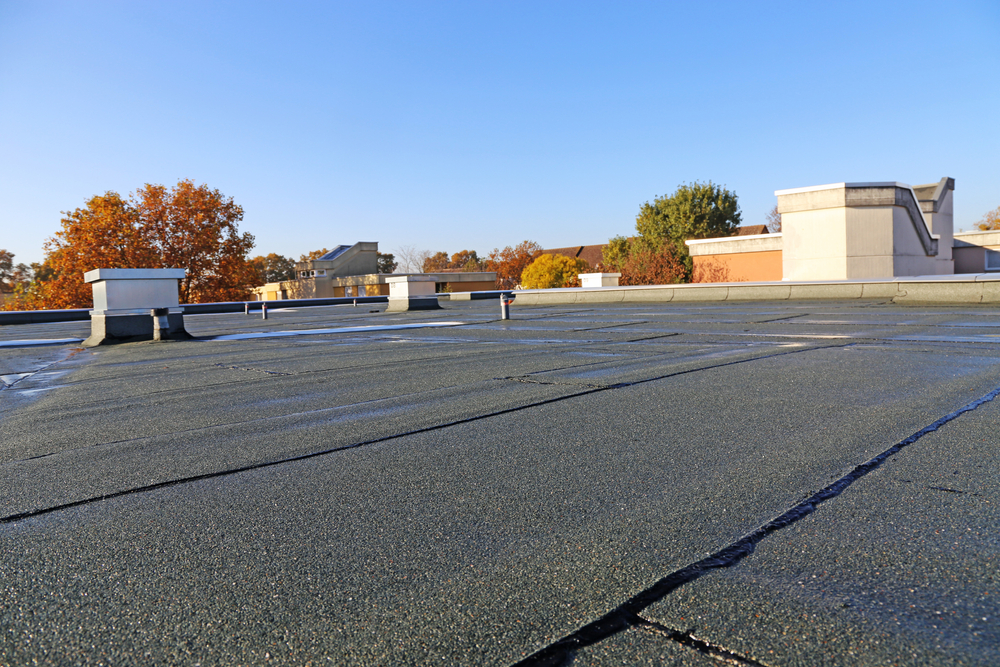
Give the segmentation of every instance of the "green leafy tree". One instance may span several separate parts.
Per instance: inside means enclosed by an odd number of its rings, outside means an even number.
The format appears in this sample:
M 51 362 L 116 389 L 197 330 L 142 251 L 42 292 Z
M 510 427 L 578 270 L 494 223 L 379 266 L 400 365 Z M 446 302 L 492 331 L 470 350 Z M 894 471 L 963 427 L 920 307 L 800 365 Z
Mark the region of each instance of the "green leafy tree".
M 393 254 L 387 253 L 377 252 L 377 273 L 382 274 L 393 274 L 398 265 Z
M 602 265 L 604 269 L 613 272 L 620 272 L 624 264 L 627 260 L 631 251 L 631 245 L 629 239 L 623 236 L 617 236 L 610 239 L 602 250 Z
M 696 182 L 690 185 L 682 184 L 672 195 L 655 198 L 652 204 L 648 202 L 643 204 L 636 219 L 636 229 L 647 247 L 656 248 L 665 240 L 670 240 L 682 248 L 684 240 L 732 236 L 742 221 L 737 196 L 723 187 L 714 184 Z
M 13 286 L 11 282 L 14 266 L 13 260 L 14 254 L 5 249 L 0 249 L 0 291 L 5 292 L 13 291 Z
M 261 284 L 293 280 L 295 277 L 295 262 L 291 259 L 276 253 L 271 253 L 266 256 L 258 256 L 251 259 L 251 263 L 257 271 L 259 277 L 258 279 Z
M 556 254 L 541 254 L 522 272 L 521 283 L 525 289 L 542 289 L 579 286 L 578 273 L 589 271 L 590 267 L 586 261 L 578 258 L 571 258 Z
M 705 183 L 696 182 L 692 184 L 682 184 L 672 195 L 655 198 L 653 202 L 644 202 L 636 218 L 637 237 L 633 239 L 618 237 L 611 239 L 604 250 L 602 259 L 606 268 L 623 274 L 620 284 L 665 284 L 679 282 L 691 282 L 692 264 L 685 241 L 691 239 L 724 237 L 733 235 L 742 221 L 736 194 L 711 182 Z M 679 278 L 675 264 L 678 260 L 684 268 Z
M 0 292 L 7 293 L 13 292 L 20 285 L 31 281 L 33 273 L 32 267 L 21 263 L 14 264 L 14 253 L 0 248 Z

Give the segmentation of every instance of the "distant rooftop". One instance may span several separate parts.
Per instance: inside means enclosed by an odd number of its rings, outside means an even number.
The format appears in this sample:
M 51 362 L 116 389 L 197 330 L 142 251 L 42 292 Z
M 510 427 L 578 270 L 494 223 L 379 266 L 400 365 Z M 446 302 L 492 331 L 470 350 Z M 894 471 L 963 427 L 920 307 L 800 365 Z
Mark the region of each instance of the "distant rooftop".
M 543 253 L 556 255 L 557 254 L 572 258 L 579 258 L 585 260 L 589 265 L 594 266 L 598 264 L 602 261 L 602 252 L 605 245 L 590 245 L 588 246 L 575 246 L 543 250 Z
M 339 245 L 339 246 L 318 258 L 319 260 L 328 261 L 333 260 L 354 246 L 348 245 Z

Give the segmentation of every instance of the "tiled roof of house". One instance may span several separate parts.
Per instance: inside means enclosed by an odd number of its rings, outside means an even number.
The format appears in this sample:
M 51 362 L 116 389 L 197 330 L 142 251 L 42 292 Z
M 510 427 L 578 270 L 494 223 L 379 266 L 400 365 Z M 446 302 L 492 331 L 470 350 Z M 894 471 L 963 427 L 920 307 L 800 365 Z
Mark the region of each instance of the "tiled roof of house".
M 598 245 L 576 246 L 542 250 L 546 254 L 557 254 L 573 258 L 579 258 L 584 260 L 592 267 L 598 264 L 602 261 L 602 253 L 605 245 L 600 244 Z
M 768 225 L 761 224 L 757 225 L 751 225 L 738 227 L 735 235 L 737 236 L 756 235 L 769 233 L 767 226 Z

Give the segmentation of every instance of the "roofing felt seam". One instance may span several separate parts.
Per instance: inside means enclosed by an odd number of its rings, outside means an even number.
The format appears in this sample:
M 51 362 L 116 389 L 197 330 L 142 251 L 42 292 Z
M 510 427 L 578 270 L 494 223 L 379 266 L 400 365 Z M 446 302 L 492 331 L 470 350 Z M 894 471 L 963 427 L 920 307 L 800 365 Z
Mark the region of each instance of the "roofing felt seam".
M 496 416 L 500 416 L 547 404 L 559 402 L 565 399 L 603 391 L 605 389 L 589 389 L 577 393 L 497 411 L 486 414 L 422 428 L 338 447 L 272 461 L 267 461 L 225 470 L 191 476 L 133 488 L 49 507 L 19 513 L 0 518 L 0 524 L 15 523 L 19 521 L 98 502 L 204 480 L 222 477 L 314 458 L 423 433 L 435 431 Z
M 709 370 L 746 362 L 767 359 L 791 353 L 830 348 L 851 347 L 852 343 L 845 345 L 832 345 L 807 347 L 803 344 L 795 349 L 742 359 L 682 370 L 658 376 L 625 383 L 617 383 L 609 385 L 599 385 L 580 383 L 567 383 L 536 381 L 524 378 L 510 377 L 491 378 L 495 380 L 517 381 L 527 384 L 534 384 L 554 386 L 589 387 L 596 390 L 617 389 L 652 381 L 666 379 L 703 370 Z M 214 424 L 170 431 L 169 435 L 202 432 L 248 424 L 280 420 L 310 414 L 335 411 L 385 400 L 385 397 L 349 404 L 276 415 L 270 415 L 253 419 Z M 66 452 L 144 440 L 164 435 L 164 433 L 133 438 L 95 443 L 87 446 L 43 454 L 8 462 L 9 463 L 47 457 Z M 379 442 L 396 437 L 401 437 L 434 429 L 436 427 L 428 427 L 424 429 L 384 437 L 380 439 L 367 442 L 355 443 L 337 449 L 325 450 L 319 453 L 328 453 Z M 558 371 L 597 365 L 604 363 L 599 361 L 559 367 L 533 373 L 549 373 Z M 501 411 L 446 424 L 444 426 L 502 414 L 507 411 Z M 154 393 L 184 393 L 185 388 L 164 390 Z M 243 384 L 241 380 L 215 384 L 206 386 L 224 386 L 228 384 Z M 517 410 L 531 407 L 537 404 L 528 404 L 507 410 Z M 419 392 L 397 394 L 393 398 L 402 398 Z M 302 374 L 277 373 L 278 375 L 293 376 Z M 655 354 L 645 357 L 650 358 L 665 356 L 661 354 Z M 570 398 L 581 394 L 571 394 L 561 398 Z M 229 367 L 238 370 L 255 370 L 233 367 Z M 144 395 L 149 397 L 154 392 L 149 392 Z M 540 405 L 552 401 L 543 401 Z M 240 472 L 242 468 L 233 470 Z M 298 460 L 294 458 L 287 461 Z M 275 463 L 286 462 L 282 460 Z
M 49 363 L 39 368 L 29 372 L 9 374 L 0 376 L 0 391 L 8 389 L 12 389 L 15 385 L 21 381 L 48 369 L 57 364 L 67 360 L 72 357 L 77 353 L 78 349 L 68 351 L 63 357 Z
M 682 587 L 718 569 L 731 567 L 752 554 L 756 545 L 774 533 L 792 525 L 816 511 L 820 504 L 838 497 L 855 482 L 882 466 L 890 457 L 964 414 L 975 410 L 1000 395 L 1000 386 L 990 392 L 943 416 L 865 462 L 856 466 L 848 473 L 738 540 L 702 559 L 672 572 L 603 616 L 514 664 L 514 667 L 548 667 L 569 664 L 577 650 L 593 645 L 629 628 L 641 625 L 646 621 L 639 614 L 646 608 Z
M 244 371 L 261 373 L 270 375 L 285 376 L 290 376 L 296 374 L 283 372 L 254 368 L 235 366 L 216 363 L 215 366 L 217 367 Z
M 839 345 L 804 347 L 696 368 L 683 370 L 647 379 L 592 387 L 585 385 L 571 385 L 589 387 L 582 391 L 487 413 L 346 445 L 271 461 L 267 461 L 140 486 L 48 507 L 16 513 L 0 518 L 0 524 L 14 523 L 18 521 L 107 500 L 204 480 L 228 476 L 305 460 L 424 433 L 436 431 L 493 417 L 506 415 L 595 393 L 645 384 L 650 382 L 718 368 L 832 347 L 843 347 Z M 189 429 L 181 432 L 190 432 L 229 427 L 234 423 Z M 251 420 L 255 422 L 286 418 L 291 415 L 281 415 Z M 101 443 L 97 446 L 127 442 L 120 441 L 112 443 Z M 339 406 L 325 410 L 337 410 Z
M 997 345 L 856 341 L 860 344 L 725 368 L 550 405 L 325 457 L 133 495 L 3 525 L 2 602 L 6 618 L 0 663 L 23 664 L 40 655 L 62 662 L 125 662 L 253 663 L 268 649 L 274 664 L 511 664 L 596 620 L 658 580 L 737 541 L 888 447 L 999 385 Z M 719 324 L 715 321 L 770 319 L 804 310 L 768 304 L 760 307 L 703 309 L 702 324 L 674 326 L 669 320 L 691 318 L 695 310 L 602 308 L 595 315 L 524 323 L 525 331 L 449 330 L 494 346 L 447 340 L 433 347 L 370 341 L 345 349 L 332 336 L 273 339 L 229 345 L 132 345 L 79 355 L 74 383 L 37 402 L 21 401 L 17 391 L 0 395 L 0 437 L 6 459 L 187 428 L 387 398 L 358 408 L 112 445 L 4 466 L 4 516 L 149 484 L 342 446 L 579 391 L 491 380 L 499 375 L 612 384 L 798 346 L 847 342 L 738 337 L 727 331 L 867 333 L 862 326 L 825 326 L 822 320 L 854 318 L 870 333 L 996 334 L 997 308 L 839 309 L 811 303 L 815 323 Z M 673 631 L 770 665 L 890 664 L 907 655 L 924 664 L 1000 664 L 995 583 L 1000 454 L 994 445 L 1000 400 L 994 400 L 899 453 L 828 505 L 756 545 L 753 557 L 685 585 L 640 613 L 667 631 L 640 624 L 576 652 L 574 665 L 704 663 L 711 657 L 664 634 Z M 657 321 L 661 330 L 714 333 L 625 344 L 651 325 L 581 335 L 570 328 L 606 324 L 624 315 Z M 51 348 L 6 352 L 4 374 L 33 370 L 56 357 Z M 310 324 L 290 313 L 269 327 L 350 326 L 331 308 Z M 439 319 L 494 320 L 494 304 L 472 302 Z M 334 370 L 287 379 L 213 367 L 215 363 L 296 373 L 321 368 Z M 214 333 L 252 329 L 242 315 L 202 321 Z M 627 353 L 608 363 L 535 376 L 531 371 L 593 361 L 608 352 Z M 2 332 L 13 338 L 65 336 L 37 328 Z M 522 344 L 537 337 L 577 340 L 579 347 Z M 981 329 L 940 327 L 948 322 L 982 322 Z M 204 390 L 206 383 L 240 379 L 245 383 Z M 105 398 L 79 411 L 66 405 Z M 635 357 L 665 350 L 674 358 Z M 146 398 L 146 391 L 183 389 Z M 438 361 L 398 365 L 419 357 Z
M 646 629 L 655 634 L 663 636 L 670 640 L 708 656 L 731 663 L 753 667 L 767 667 L 762 663 L 758 662 L 746 656 L 694 636 L 692 631 L 683 631 L 668 627 L 639 615 L 635 615 L 634 627 Z
M 589 331 L 594 331 L 598 330 L 623 327 L 639 325 L 649 323 L 645 320 L 641 320 L 634 322 L 620 323 L 616 323 L 593 327 L 574 328 L 572 331 L 582 332 Z
M 619 388 L 620 385 L 616 384 L 609 385 L 607 384 L 597 384 L 578 382 L 561 382 L 537 380 L 522 376 L 521 377 L 511 376 L 496 379 L 523 383 L 528 384 L 534 384 L 552 386 L 585 387 L 599 389 L 606 389 Z
M 339 367 L 300 370 L 293 373 L 275 373 L 280 375 L 293 376 L 301 376 L 320 373 L 327 373 L 339 371 Z M 189 390 L 183 387 L 176 387 L 166 389 L 145 391 L 143 397 L 167 394 L 182 394 Z M 239 379 L 202 385 L 203 388 L 222 387 L 229 385 L 238 385 L 253 381 L 243 378 Z M 78 407 L 105 403 L 105 398 L 95 398 L 88 401 L 64 402 L 63 405 L 69 407 Z M 406 365 L 427 361 L 433 361 L 437 359 L 434 354 L 391 363 L 408 364 Z M 387 363 L 379 361 L 368 364 L 358 364 L 356 368 L 384 367 Z M 66 381 L 64 385 L 77 385 L 82 384 L 86 381 Z M 310 341 L 309 345 L 320 345 L 324 344 Z M 281 341 L 282 346 L 288 345 L 287 341 Z M 228 366 L 217 364 L 213 365 L 228 368 Z M 409 394 L 400 394 L 404 396 Z

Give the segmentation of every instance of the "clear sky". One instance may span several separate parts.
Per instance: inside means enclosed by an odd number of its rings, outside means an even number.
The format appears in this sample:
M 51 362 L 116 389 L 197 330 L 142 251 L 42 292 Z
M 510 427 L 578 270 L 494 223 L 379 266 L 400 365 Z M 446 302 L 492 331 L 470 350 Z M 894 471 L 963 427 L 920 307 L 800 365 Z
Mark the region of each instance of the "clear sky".
M 184 177 L 219 189 L 246 209 L 241 229 L 257 236 L 254 254 L 298 255 L 317 248 L 374 240 L 388 253 L 404 245 L 433 251 L 488 250 L 530 239 L 546 247 L 601 243 L 615 235 L 632 233 L 639 206 L 685 182 L 713 180 L 738 194 L 745 224 L 761 224 L 775 201 L 773 190 L 847 181 L 899 181 L 916 185 L 954 176 L 956 228 L 967 228 L 1000 203 L 1000 2 L 996 0 L 821 2 L 710 2 L 462 1 L 250 2 L 0 0 L 0 247 L 15 252 L 15 261 L 40 261 L 43 241 L 60 228 L 60 211 L 82 207 L 89 197 L 112 190 L 124 195 L 147 183 L 172 185 Z

